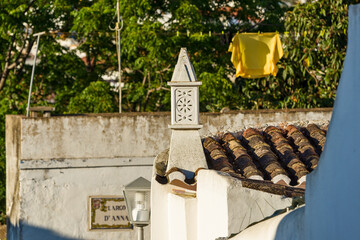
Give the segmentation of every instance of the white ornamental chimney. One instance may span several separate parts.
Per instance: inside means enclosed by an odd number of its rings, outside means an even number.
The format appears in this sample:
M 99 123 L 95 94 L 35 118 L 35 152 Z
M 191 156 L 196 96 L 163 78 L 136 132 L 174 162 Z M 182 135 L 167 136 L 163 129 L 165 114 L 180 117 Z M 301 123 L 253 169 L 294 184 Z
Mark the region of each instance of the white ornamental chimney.
M 195 129 L 199 129 L 203 127 L 199 123 L 199 87 L 202 83 L 198 81 L 196 77 L 195 72 L 187 54 L 186 48 L 181 48 L 177 64 L 175 67 L 171 82 L 168 82 L 168 85 L 171 86 L 171 124 L 170 128 L 175 129 L 186 129 L 190 128 Z
M 171 88 L 171 125 L 168 126 L 172 129 L 172 132 L 167 170 L 169 170 L 173 167 L 177 167 L 194 173 L 198 168 L 207 168 L 207 165 L 200 137 L 198 130 L 202 128 L 199 122 L 199 87 L 202 83 L 197 80 L 194 69 L 189 59 L 186 48 L 181 48 L 177 64 L 174 71 L 171 81 L 167 83 Z

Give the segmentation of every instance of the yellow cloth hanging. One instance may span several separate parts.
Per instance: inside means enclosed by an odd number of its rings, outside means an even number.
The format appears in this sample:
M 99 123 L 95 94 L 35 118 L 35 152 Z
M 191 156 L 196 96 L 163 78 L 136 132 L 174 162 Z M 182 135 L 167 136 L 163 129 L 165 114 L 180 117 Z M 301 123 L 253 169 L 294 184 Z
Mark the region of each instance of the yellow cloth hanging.
M 267 76 L 271 74 L 275 77 L 278 71 L 276 64 L 280 59 L 283 55 L 283 50 L 280 38 L 278 33 L 242 33 L 240 34 L 236 34 L 233 39 L 228 51 L 232 53 L 231 60 L 234 65 L 236 69 L 236 77 L 251 78 L 259 78 Z

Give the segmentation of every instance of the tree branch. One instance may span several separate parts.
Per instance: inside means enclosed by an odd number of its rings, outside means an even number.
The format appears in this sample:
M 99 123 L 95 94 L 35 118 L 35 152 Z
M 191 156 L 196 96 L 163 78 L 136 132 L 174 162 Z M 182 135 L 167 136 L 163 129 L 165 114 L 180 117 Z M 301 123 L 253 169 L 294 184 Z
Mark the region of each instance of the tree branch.
M 23 58 L 24 56 L 23 51 L 25 48 L 27 44 L 28 40 L 27 40 L 29 35 L 28 31 L 29 29 L 27 25 L 25 32 L 25 35 L 23 43 L 16 58 L 15 59 L 14 63 L 12 63 L 16 65 L 15 66 L 19 63 L 19 60 L 24 60 Z M 32 50 L 27 48 L 27 52 L 26 52 L 25 56 L 28 56 L 28 52 L 29 52 Z M 19 57 L 23 56 L 22 57 L 22 58 Z M 29 42 L 30 44 L 30 41 Z
M 10 68 L 9 70 L 9 66 L 11 58 L 11 54 L 13 47 L 16 36 L 16 34 L 12 34 L 14 35 L 11 38 L 11 40 L 8 48 L 7 55 L 5 62 L 4 68 L 2 74 L 1 73 L 0 84 L 0 91 L 4 88 L 5 84 L 5 82 L 9 74 Z
M 147 76 L 145 75 L 144 75 L 142 83 L 142 87 L 143 86 L 145 85 Z
M 23 13 L 25 14 L 25 13 L 29 11 L 32 6 L 36 1 L 37 0 L 34 0 L 30 1 L 30 2 L 27 7 L 24 11 Z
M 25 65 L 26 60 L 29 56 L 32 48 L 35 42 L 35 40 L 32 40 L 31 42 L 30 40 L 26 50 L 26 55 L 22 58 L 20 59 L 19 64 L 19 68 L 16 68 L 14 72 L 17 75 L 22 72 L 23 69 Z
M 152 93 L 156 91 L 163 90 L 170 91 L 170 89 L 160 86 L 157 88 L 149 89 L 147 92 L 147 94 L 144 101 L 144 110 L 143 108 L 144 112 L 147 105 L 151 92 Z
M 11 38 L 11 40 L 9 44 L 7 55 L 5 62 L 4 68 L 2 72 L 1 71 L 0 86 L 0 91 L 4 88 L 6 80 L 10 72 L 10 70 L 16 66 L 16 62 L 18 62 L 22 53 L 23 47 L 25 46 L 26 42 L 26 40 L 24 40 L 24 43 L 19 54 L 16 59 L 14 63 L 10 65 L 12 54 L 11 54 L 13 49 L 16 38 L 16 33 L 14 33 Z M 27 7 L 24 11 L 23 14 L 27 13 L 31 8 L 36 1 L 37 0 L 33 0 L 31 1 L 30 1 Z M 28 34 L 27 32 L 26 30 L 26 34 Z
M 167 71 L 171 68 L 171 64 L 169 65 L 165 68 L 161 70 L 157 71 L 156 72 L 156 73 L 160 73 L 159 74 Z
M 319 84 L 319 80 L 315 74 L 311 73 L 309 69 L 306 67 L 305 68 L 305 69 L 309 74 L 312 78 L 314 78 L 316 83 L 315 85 L 317 88 Z

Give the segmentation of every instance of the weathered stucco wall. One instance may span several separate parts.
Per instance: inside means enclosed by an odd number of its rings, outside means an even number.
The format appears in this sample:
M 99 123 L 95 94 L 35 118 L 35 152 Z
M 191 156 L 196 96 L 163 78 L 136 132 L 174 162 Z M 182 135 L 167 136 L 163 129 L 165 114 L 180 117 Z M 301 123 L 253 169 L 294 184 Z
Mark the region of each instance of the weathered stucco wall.
M 6 122 L 7 192 L 8 239 L 122 239 L 136 239 L 136 231 L 111 231 L 107 230 L 93 231 L 88 231 L 88 197 L 95 195 L 122 195 L 123 186 L 141 176 L 150 180 L 154 157 L 163 150 L 169 148 L 171 131 L 168 127 L 170 123 L 170 113 L 127 113 L 125 114 L 94 114 L 74 116 L 62 116 L 46 118 L 27 118 L 23 116 L 7 116 Z M 236 131 L 251 126 L 263 126 L 267 124 L 277 124 L 304 121 L 316 122 L 329 120 L 331 116 L 331 109 L 316 109 L 312 110 L 249 111 L 221 113 L 208 113 L 200 115 L 200 121 L 204 126 L 200 131 L 200 135 L 210 135 L 222 131 Z M 146 235 L 149 240 L 149 226 Z
M 162 114 L 147 114 L 99 115 L 93 114 L 82 116 L 66 116 L 46 118 L 27 118 L 22 119 L 22 144 L 21 155 L 23 160 L 34 159 L 84 158 L 132 157 L 156 156 L 156 153 L 166 148 L 169 143 L 165 141 L 171 136 L 167 126 L 170 121 L 170 115 Z M 33 146 L 43 146 L 41 149 Z
M 102 115 L 92 114 L 80 116 L 66 116 L 46 118 L 22 118 L 21 122 L 22 126 L 22 139 L 21 156 L 23 160 L 36 159 L 81 158 L 134 157 L 141 157 L 154 156 L 163 150 L 169 147 L 171 131 L 168 127 L 170 123 L 170 113 L 128 113 L 123 115 L 115 114 L 104 114 Z M 331 114 L 331 109 L 313 109 L 309 110 L 280 110 L 242 111 L 223 113 L 205 113 L 200 115 L 200 120 L 204 127 L 200 131 L 200 135 L 209 135 L 214 134 L 220 131 L 236 131 L 249 126 L 261 126 L 265 124 L 272 124 L 287 123 L 303 121 L 325 121 L 330 120 Z

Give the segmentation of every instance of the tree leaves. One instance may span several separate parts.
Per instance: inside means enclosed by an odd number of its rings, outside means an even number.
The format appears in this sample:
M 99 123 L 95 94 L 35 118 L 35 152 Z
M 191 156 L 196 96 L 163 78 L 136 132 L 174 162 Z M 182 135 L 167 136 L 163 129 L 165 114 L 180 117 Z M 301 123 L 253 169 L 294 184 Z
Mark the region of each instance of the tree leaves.
M 297 35 L 290 34 L 288 37 L 284 37 L 285 51 L 286 61 L 284 61 L 285 69 L 292 66 L 294 70 L 292 73 L 287 72 L 281 77 L 292 77 L 296 79 L 294 86 L 288 94 L 294 95 L 297 89 L 302 89 L 300 93 L 309 97 L 300 97 L 295 106 L 305 105 L 309 107 L 328 106 L 332 106 L 345 55 L 346 37 L 344 33 L 347 27 L 347 6 L 341 1 L 327 1 L 323 0 L 301 5 L 297 5 L 292 12 L 287 14 L 285 25 L 286 30 L 290 32 L 296 32 Z M 307 101 L 311 98 L 308 105 L 300 99 Z M 331 90 L 327 89 L 330 85 Z
M 80 93 L 71 99 L 68 108 L 68 113 L 106 113 L 115 112 L 117 109 L 117 105 L 114 97 L 115 93 L 110 90 L 110 86 L 106 82 L 100 81 L 91 82 L 89 86 L 87 87 Z

